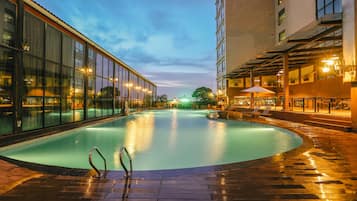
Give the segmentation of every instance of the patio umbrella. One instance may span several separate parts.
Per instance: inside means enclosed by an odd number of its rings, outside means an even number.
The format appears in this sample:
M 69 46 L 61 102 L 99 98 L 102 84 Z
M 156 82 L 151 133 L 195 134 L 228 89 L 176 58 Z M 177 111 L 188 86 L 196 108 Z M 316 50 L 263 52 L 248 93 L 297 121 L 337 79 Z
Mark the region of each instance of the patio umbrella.
M 253 108 L 254 104 L 254 94 L 257 93 L 275 93 L 275 92 L 259 86 L 256 86 L 248 88 L 240 91 L 242 92 L 246 92 L 251 93 L 251 103 L 250 108 Z
M 275 92 L 259 86 L 255 86 L 253 87 L 248 88 L 240 91 L 242 91 L 242 92 L 257 93 L 275 93 Z

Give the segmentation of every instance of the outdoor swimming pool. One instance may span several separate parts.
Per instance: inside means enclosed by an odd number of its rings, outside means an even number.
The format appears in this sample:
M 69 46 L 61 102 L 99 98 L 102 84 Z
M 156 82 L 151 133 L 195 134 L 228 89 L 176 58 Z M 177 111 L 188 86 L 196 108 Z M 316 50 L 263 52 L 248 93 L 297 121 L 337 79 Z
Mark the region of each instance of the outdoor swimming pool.
M 302 139 L 297 135 L 287 130 L 267 125 L 252 123 L 243 121 L 219 120 L 210 120 L 205 117 L 208 111 L 178 110 L 159 110 L 157 111 L 148 111 L 134 114 L 108 122 L 67 131 L 59 134 L 5 147 L 0 149 L 0 155 L 10 158 L 35 163 L 65 167 L 90 169 L 88 162 L 88 153 L 93 146 L 99 147 L 106 159 L 110 170 L 121 170 L 119 155 L 120 147 L 125 146 L 133 158 L 133 170 L 152 170 L 173 169 L 208 166 L 245 161 L 266 157 L 291 150 L 302 144 Z M 103 163 L 97 154 L 93 154 L 95 163 L 101 169 Z

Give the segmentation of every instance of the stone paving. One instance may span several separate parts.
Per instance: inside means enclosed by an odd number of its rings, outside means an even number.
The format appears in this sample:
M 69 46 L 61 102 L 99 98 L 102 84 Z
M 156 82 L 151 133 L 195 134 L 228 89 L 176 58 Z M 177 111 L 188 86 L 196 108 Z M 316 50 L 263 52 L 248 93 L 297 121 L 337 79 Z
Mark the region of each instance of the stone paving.
M 272 157 L 228 165 L 167 171 L 136 171 L 131 179 L 126 179 L 121 171 L 110 171 L 105 178 L 99 179 L 88 175 L 74 176 L 41 173 L 33 171 L 0 161 L 0 186 L 8 186 L 7 180 L 20 180 L 12 183 L 12 188 L 8 188 L 6 192 L 0 191 L 0 200 L 12 201 L 19 200 L 91 200 L 168 201 L 218 200 L 223 201 L 246 200 L 303 200 L 307 201 L 314 200 L 334 200 L 338 201 L 351 200 L 357 200 L 357 134 L 349 133 L 267 118 L 261 118 L 255 121 L 267 123 L 290 129 L 302 135 L 305 143 L 299 148 L 290 152 L 276 155 Z M 15 177 L 21 175 L 21 179 Z

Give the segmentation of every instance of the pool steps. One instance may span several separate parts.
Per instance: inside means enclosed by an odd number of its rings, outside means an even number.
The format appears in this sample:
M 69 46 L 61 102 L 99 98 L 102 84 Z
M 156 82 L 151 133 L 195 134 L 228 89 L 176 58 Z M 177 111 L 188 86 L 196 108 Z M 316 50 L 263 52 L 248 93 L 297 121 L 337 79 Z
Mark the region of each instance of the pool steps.
M 97 146 L 95 146 L 90 150 L 88 159 L 89 161 L 90 166 L 92 167 L 97 174 L 97 176 L 95 177 L 99 178 L 106 175 L 107 171 L 107 165 L 105 157 L 103 155 L 100 150 Z M 129 153 L 127 149 L 123 146 L 120 150 L 119 155 L 120 159 L 120 163 L 123 168 L 125 172 L 125 177 L 127 178 L 131 177 L 133 171 L 132 166 L 132 158 Z M 96 151 L 101 158 L 103 159 L 105 171 L 104 170 L 104 174 L 102 174 L 94 164 L 92 160 L 92 157 L 93 151 Z M 130 171 L 128 171 L 128 169 L 125 164 L 123 160 L 123 156 L 124 152 L 126 154 L 129 160 L 130 164 Z
M 121 165 L 125 171 L 126 175 L 124 176 L 129 177 L 132 175 L 132 159 L 129 153 L 126 148 L 126 147 L 123 146 L 120 151 L 119 155 L 120 157 L 120 161 Z M 128 170 L 123 161 L 123 153 L 125 153 L 129 159 L 130 165 L 130 173 Z
M 93 163 L 92 158 L 92 152 L 95 151 L 99 154 L 99 156 L 103 159 L 104 163 L 105 170 L 104 175 L 106 174 L 107 170 L 107 165 L 105 157 L 103 155 L 98 147 L 95 146 L 90 150 L 89 155 L 89 163 L 92 168 L 96 171 L 98 179 L 99 178 L 102 176 L 103 176 Z

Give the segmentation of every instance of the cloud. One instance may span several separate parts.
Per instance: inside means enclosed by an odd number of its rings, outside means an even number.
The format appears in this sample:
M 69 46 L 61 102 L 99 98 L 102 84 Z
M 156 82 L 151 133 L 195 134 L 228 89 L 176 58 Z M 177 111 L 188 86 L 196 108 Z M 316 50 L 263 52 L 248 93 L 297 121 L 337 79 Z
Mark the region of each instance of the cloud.
M 159 92 L 166 93 L 170 96 L 175 96 L 175 93 L 186 93 L 201 86 L 214 87 L 216 70 L 215 41 L 215 10 L 214 5 L 211 1 L 203 0 L 186 1 L 182 0 L 144 0 L 138 1 L 116 0 L 109 0 L 105 3 L 95 0 L 66 0 L 56 1 L 38 0 L 40 4 L 54 13 L 66 22 L 123 61 L 159 85 Z

